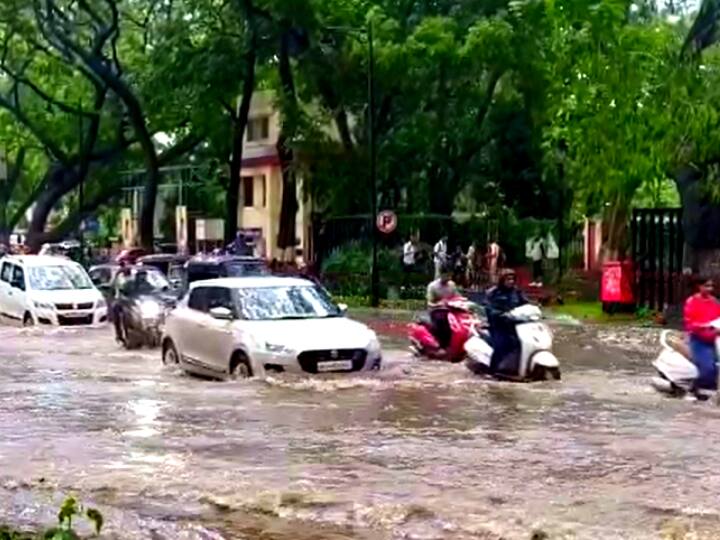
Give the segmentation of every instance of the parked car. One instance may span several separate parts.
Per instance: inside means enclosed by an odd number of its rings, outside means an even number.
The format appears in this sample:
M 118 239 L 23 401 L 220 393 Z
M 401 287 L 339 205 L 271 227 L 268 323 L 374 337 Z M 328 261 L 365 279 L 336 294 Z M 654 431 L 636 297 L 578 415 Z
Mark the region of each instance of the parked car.
M 248 277 L 244 278 L 224 278 L 192 283 L 188 294 L 168 316 L 162 344 L 162 357 L 165 364 L 179 363 L 186 371 L 205 376 L 220 378 L 250 377 L 268 371 L 310 373 L 340 372 L 345 373 L 378 369 L 381 365 L 381 349 L 376 334 L 365 325 L 345 318 L 345 308 L 334 304 L 323 289 L 304 279 L 281 277 Z
M 79 242 L 75 240 L 70 240 L 58 243 L 47 243 L 42 245 L 38 255 L 45 256 L 53 256 L 66 257 L 76 261 L 79 261 L 81 257 L 81 247 Z
M 44 324 L 66 326 L 98 324 L 107 321 L 107 303 L 80 264 L 64 258 L 33 255 L 3 257 L 0 269 L 0 314 L 7 318 L 20 321 L 25 325 Z
M 185 265 L 185 272 L 184 281 L 186 287 L 197 281 L 229 277 L 240 277 L 261 276 L 270 275 L 270 271 L 265 261 L 262 259 L 251 257 L 228 255 L 207 256 L 199 255 L 187 261 Z
M 109 263 L 107 264 L 103 264 L 92 266 L 88 271 L 88 275 L 95 286 L 100 289 L 105 286 L 110 286 L 121 266 L 117 264 Z
M 189 258 L 185 255 L 160 253 L 161 254 L 146 255 L 137 259 L 137 263 L 142 265 L 156 268 L 165 274 L 174 288 L 182 288 L 184 272 L 183 267 Z

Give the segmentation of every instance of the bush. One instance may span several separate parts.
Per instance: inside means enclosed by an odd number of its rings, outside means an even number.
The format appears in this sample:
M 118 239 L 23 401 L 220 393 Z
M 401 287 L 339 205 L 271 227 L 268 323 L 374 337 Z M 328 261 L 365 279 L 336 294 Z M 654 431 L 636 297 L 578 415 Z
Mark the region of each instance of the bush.
M 368 296 L 371 292 L 372 247 L 369 242 L 354 241 L 333 250 L 323 262 L 321 271 L 326 287 L 335 294 L 343 296 Z M 401 253 L 397 250 L 384 247 L 378 247 L 378 269 L 381 280 L 381 296 L 386 296 L 388 287 L 393 285 L 398 286 L 403 283 L 403 274 L 401 258 Z
M 96 535 L 99 535 L 104 523 L 104 519 L 101 513 L 97 510 L 93 508 L 85 508 L 77 502 L 75 498 L 71 497 L 67 497 L 63 503 L 58 513 L 58 526 L 52 528 L 40 534 L 30 533 L 14 530 L 0 525 L 0 540 L 79 540 L 80 536 L 73 530 L 73 520 L 76 518 L 85 518 L 88 522 L 92 523 Z

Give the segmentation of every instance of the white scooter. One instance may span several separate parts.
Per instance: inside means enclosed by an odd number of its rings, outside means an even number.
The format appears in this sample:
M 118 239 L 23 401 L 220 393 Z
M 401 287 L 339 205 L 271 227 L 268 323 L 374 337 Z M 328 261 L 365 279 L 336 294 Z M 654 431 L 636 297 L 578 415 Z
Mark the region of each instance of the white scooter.
M 652 386 L 659 392 L 675 397 L 683 397 L 695 391 L 696 397 L 707 398 L 712 392 L 704 390 L 694 391 L 694 385 L 699 375 L 698 369 L 690 359 L 690 352 L 684 342 L 678 342 L 672 343 L 669 339 L 671 331 L 665 330 L 661 333 L 660 340 L 662 349 L 659 355 L 652 364 L 658 374 L 651 379 Z M 720 319 L 716 319 L 708 325 L 715 329 L 720 329 Z M 715 343 L 716 350 L 720 353 L 720 338 L 716 338 Z
M 490 372 L 490 362 L 494 352 L 488 332 L 474 330 L 474 335 L 464 344 L 467 355 L 466 366 L 472 372 L 479 375 L 490 375 L 499 379 L 523 382 L 550 380 L 559 380 L 561 376 L 559 361 L 552 351 L 553 335 L 548 326 L 541 321 L 542 313 L 537 306 L 527 304 L 514 309 L 504 315 L 515 324 L 515 328 L 520 344 L 520 350 L 502 359 L 495 374 Z

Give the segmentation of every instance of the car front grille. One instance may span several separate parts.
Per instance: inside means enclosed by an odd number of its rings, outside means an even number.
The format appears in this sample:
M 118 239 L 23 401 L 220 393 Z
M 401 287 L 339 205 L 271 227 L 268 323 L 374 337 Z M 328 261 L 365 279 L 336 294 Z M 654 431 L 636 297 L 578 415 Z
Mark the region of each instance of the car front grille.
M 55 306 L 58 311 L 83 310 L 91 309 L 94 307 L 94 303 L 90 302 L 88 303 L 77 303 L 79 304 L 59 303 L 55 305 Z
M 80 317 L 70 317 L 62 315 L 58 315 L 58 323 L 62 326 L 73 326 L 88 325 L 92 324 L 93 320 L 93 315 L 88 315 Z
M 327 350 L 322 350 L 304 351 L 298 355 L 298 361 L 303 371 L 310 373 L 318 373 L 318 362 L 331 361 L 352 360 L 352 367 L 349 371 L 358 371 L 364 368 L 367 355 L 366 349 L 329 349 Z

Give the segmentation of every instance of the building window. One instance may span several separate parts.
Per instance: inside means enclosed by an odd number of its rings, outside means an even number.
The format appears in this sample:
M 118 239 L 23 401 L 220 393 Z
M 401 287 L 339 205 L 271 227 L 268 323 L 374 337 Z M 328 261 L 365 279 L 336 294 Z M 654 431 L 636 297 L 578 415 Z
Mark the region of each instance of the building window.
M 261 207 L 264 208 L 267 206 L 266 193 L 267 186 L 266 181 L 266 175 L 260 175 L 257 179 L 258 181 L 259 201 Z
M 242 176 L 243 198 L 243 207 L 254 207 L 254 177 L 250 176 Z
M 269 116 L 250 118 L 247 125 L 247 142 L 253 142 L 267 140 L 269 137 Z
M 266 175 L 258 175 L 256 176 L 242 176 L 242 202 L 244 207 L 249 208 L 265 208 L 267 205 L 267 192 Z

